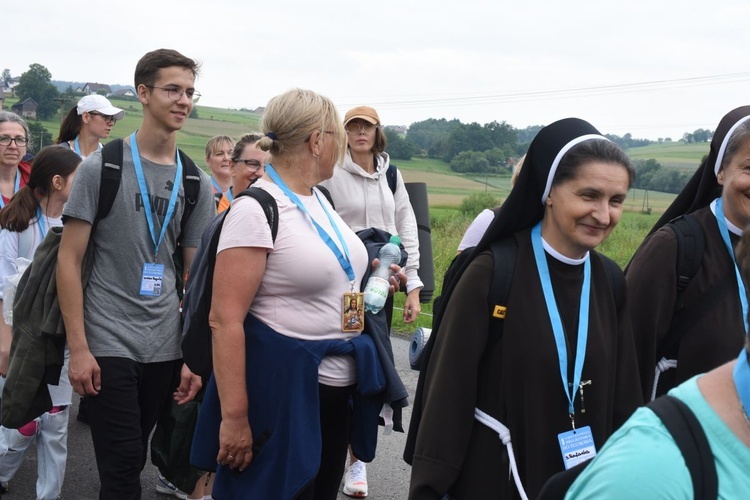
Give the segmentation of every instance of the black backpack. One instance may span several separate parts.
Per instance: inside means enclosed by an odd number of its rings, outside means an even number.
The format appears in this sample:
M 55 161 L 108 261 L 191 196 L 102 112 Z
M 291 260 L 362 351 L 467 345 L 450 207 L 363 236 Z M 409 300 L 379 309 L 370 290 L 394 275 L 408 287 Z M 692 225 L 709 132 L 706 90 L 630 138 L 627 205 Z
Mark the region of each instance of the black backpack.
M 391 163 L 387 169 L 385 173 L 388 185 L 392 193 L 395 194 L 397 186 L 397 166 Z
M 697 418 L 687 405 L 680 400 L 669 395 L 665 395 L 650 402 L 647 406 L 660 418 L 679 448 L 691 475 L 695 499 L 716 499 L 718 495 L 718 480 L 714 457 L 704 431 Z M 571 486 L 591 461 L 590 460 L 553 475 L 544 485 L 537 499 L 542 500 L 550 500 L 563 499 Z
M 734 280 L 723 280 L 701 296 L 697 302 L 687 304 L 681 293 L 687 288 L 693 278 L 701 267 L 705 248 L 705 233 L 696 217 L 691 214 L 687 214 L 670 221 L 667 225 L 675 235 L 677 243 L 677 288 L 678 296 L 669 330 L 659 345 L 657 351 L 657 359 L 674 354 L 684 333 L 723 299 L 733 284 Z
M 218 245 L 224 221 L 231 208 L 217 215 L 205 229 L 193 259 L 182 307 L 183 327 L 182 352 L 184 361 L 192 372 L 207 379 L 212 371 L 212 350 L 211 335 L 208 320 L 211 307 L 214 270 Z M 274 242 L 278 231 L 278 209 L 275 199 L 265 190 L 255 187 L 251 187 L 235 197 L 251 196 L 259 202 L 265 213 Z
M 122 139 L 116 139 L 104 145 L 101 151 L 102 165 L 100 190 L 97 213 L 92 229 L 93 233 L 98 221 L 106 217 L 110 212 L 119 189 L 122 177 L 123 151 L 124 143 Z M 183 165 L 182 178 L 185 200 L 183 210 L 183 216 L 181 220 L 180 232 L 174 254 L 172 256 L 175 267 L 176 286 L 179 298 L 182 298 L 184 285 L 184 265 L 181 245 L 182 235 L 200 194 L 200 170 L 188 156 L 178 149 L 178 154 Z

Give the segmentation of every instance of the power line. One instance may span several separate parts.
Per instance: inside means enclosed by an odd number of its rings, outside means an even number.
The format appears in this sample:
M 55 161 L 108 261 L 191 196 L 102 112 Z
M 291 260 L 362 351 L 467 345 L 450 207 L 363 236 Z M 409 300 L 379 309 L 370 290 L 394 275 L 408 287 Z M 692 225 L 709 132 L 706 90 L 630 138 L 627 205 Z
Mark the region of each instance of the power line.
M 442 106 L 465 106 L 495 103 L 505 103 L 539 101 L 564 98 L 589 97 L 604 95 L 672 90 L 679 88 L 684 88 L 745 82 L 750 80 L 750 72 L 725 74 L 675 79 L 671 79 L 572 88 L 504 93 L 469 96 L 424 98 L 373 102 L 372 106 L 385 109 L 414 108 Z

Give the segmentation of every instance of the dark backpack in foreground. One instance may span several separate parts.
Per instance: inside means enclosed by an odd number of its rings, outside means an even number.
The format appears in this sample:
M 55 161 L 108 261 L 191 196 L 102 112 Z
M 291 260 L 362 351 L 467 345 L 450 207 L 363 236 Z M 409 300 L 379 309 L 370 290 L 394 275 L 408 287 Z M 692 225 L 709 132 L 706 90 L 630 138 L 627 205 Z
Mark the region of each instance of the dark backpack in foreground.
M 716 471 L 715 460 L 705 433 L 697 418 L 687 405 L 680 400 L 671 396 L 667 395 L 656 399 L 647 405 L 662 421 L 681 451 L 692 480 L 694 494 L 693 498 L 705 500 L 718 498 L 718 479 Z M 563 499 L 571 486 L 591 461 L 590 460 L 552 476 L 544 485 L 537 499 L 542 500 L 550 500 Z
M 192 372 L 206 379 L 212 374 L 212 348 L 211 333 L 208 321 L 212 298 L 212 289 L 217 250 L 224 221 L 232 206 L 225 211 L 215 216 L 204 232 L 193 259 L 182 309 L 184 321 L 182 347 L 183 359 Z M 259 202 L 264 211 L 271 230 L 273 240 L 275 241 L 278 229 L 278 207 L 273 197 L 266 191 L 255 187 L 251 187 L 237 195 L 237 198 L 244 196 L 251 196 Z

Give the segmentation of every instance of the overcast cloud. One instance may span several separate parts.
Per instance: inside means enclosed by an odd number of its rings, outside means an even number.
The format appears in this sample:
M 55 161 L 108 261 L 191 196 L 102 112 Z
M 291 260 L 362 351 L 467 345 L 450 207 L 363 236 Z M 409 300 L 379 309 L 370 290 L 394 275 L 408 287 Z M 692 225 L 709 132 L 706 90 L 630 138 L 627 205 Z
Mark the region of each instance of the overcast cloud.
M 17 77 L 34 62 L 47 66 L 54 79 L 132 85 L 134 65 L 145 52 L 162 47 L 176 49 L 204 64 L 196 86 L 203 95 L 201 105 L 233 108 L 262 106 L 272 97 L 292 87 L 310 88 L 332 98 L 342 113 L 358 104 L 376 106 L 384 124 L 404 125 L 430 118 L 457 118 L 463 122 L 505 121 L 516 127 L 548 123 L 567 116 L 583 117 L 605 133 L 632 133 L 635 137 L 680 139 L 683 132 L 715 127 L 723 113 L 748 102 L 750 29 L 750 2 L 738 0 L 718 2 L 633 0 L 629 2 L 526 0 L 516 2 L 467 0 L 291 1 L 250 2 L 246 0 L 97 2 L 90 7 L 75 8 L 69 3 L 47 0 L 4 5 L 0 69 L 7 68 Z

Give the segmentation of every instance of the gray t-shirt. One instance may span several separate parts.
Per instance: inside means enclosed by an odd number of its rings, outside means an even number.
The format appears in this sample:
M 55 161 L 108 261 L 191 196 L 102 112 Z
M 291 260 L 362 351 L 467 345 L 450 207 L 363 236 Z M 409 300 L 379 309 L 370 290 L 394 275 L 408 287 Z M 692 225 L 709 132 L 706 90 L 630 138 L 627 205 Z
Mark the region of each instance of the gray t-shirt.
M 88 286 L 84 292 L 84 311 L 86 336 L 92 355 L 99 357 L 124 357 L 143 363 L 169 361 L 181 358 L 181 333 L 178 298 L 175 286 L 175 273 L 172 257 L 179 234 L 184 202 L 184 187 L 181 181 L 174 213 L 155 261 L 154 246 L 149 230 L 129 146 L 124 144 L 122 180 L 109 216 L 99 221 L 92 236 L 94 247 L 94 265 Z M 93 223 L 97 211 L 101 178 L 101 153 L 96 152 L 83 161 L 77 171 L 68 201 L 63 212 L 64 221 L 70 217 Z M 152 209 L 157 240 L 165 216 L 176 172 L 176 164 L 160 165 L 141 158 Z M 200 195 L 186 226 L 182 241 L 184 247 L 197 247 L 205 228 L 215 213 L 210 181 L 207 175 L 201 173 Z M 162 294 L 157 297 L 139 295 L 144 263 L 164 264 Z

